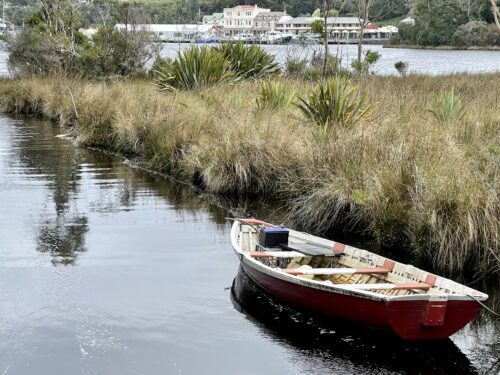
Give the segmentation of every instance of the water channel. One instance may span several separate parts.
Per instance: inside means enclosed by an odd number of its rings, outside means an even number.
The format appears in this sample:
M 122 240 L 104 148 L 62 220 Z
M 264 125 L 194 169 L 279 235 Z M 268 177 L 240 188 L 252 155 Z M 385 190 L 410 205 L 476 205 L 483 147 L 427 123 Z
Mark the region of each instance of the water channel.
M 394 48 L 385 48 L 381 45 L 364 45 L 363 51 L 371 50 L 380 53 L 380 59 L 373 67 L 374 73 L 385 75 L 394 75 L 398 74 L 394 67 L 395 62 L 404 61 L 409 63 L 409 73 L 439 75 L 468 72 L 469 73 L 479 73 L 500 71 L 500 51 L 460 50 L 429 50 Z M 310 45 L 306 46 L 294 45 L 263 45 L 262 47 L 275 55 L 278 62 L 283 66 L 288 58 L 301 59 L 309 59 L 315 54 L 320 54 L 324 48 L 320 45 Z M 357 45 L 330 45 L 330 54 L 339 58 L 343 67 L 347 69 L 351 68 L 351 62 L 357 58 Z M 165 43 L 161 52 L 163 56 L 174 58 L 178 51 L 189 48 L 190 44 Z
M 373 67 L 374 73 L 385 75 L 397 75 L 394 64 L 400 60 L 409 63 L 409 73 L 438 75 L 467 72 L 472 73 L 493 72 L 500 71 L 500 51 L 480 51 L 472 50 L 468 51 L 454 50 L 428 50 L 393 48 L 385 48 L 381 45 L 365 45 L 364 51 L 369 49 L 380 53 L 380 59 Z M 321 45 L 302 46 L 298 45 L 263 45 L 262 47 L 275 55 L 278 62 L 283 66 L 288 58 L 302 59 L 309 59 L 315 54 L 321 53 L 322 49 Z M 343 67 L 350 69 L 350 64 L 357 56 L 357 45 L 330 45 L 330 53 L 340 58 Z M 190 47 L 191 44 L 164 43 L 160 54 L 165 57 L 174 58 L 178 52 Z M 4 47 L 0 47 L 0 76 L 9 75 L 7 64 L 8 54 Z
M 224 206 L 188 187 L 131 167 L 118 157 L 94 150 L 77 148 L 60 134 L 60 128 L 50 123 L 3 116 L 0 122 L 0 374 L 219 374 L 374 374 L 427 373 L 450 374 L 498 373 L 500 353 L 500 320 L 486 314 L 448 340 L 430 344 L 413 344 L 373 331 L 366 331 L 291 308 L 266 295 L 240 271 L 229 241 L 230 224 L 224 220 L 228 212 Z M 232 210 L 270 217 L 263 209 L 233 203 Z

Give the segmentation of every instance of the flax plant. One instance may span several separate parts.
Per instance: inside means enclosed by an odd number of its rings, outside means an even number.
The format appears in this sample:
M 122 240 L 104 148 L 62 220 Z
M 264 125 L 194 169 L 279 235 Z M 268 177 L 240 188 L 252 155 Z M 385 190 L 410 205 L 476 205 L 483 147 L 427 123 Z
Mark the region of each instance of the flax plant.
M 290 105 L 294 101 L 296 94 L 295 88 L 290 88 L 281 81 L 272 81 L 269 80 L 261 82 L 260 89 L 259 95 L 256 100 L 257 110 L 262 111 L 266 109 L 270 109 L 274 110 L 286 107 Z
M 441 97 L 434 101 L 433 106 L 426 111 L 430 112 L 434 118 L 438 123 L 442 123 L 450 121 L 460 120 L 464 117 L 465 111 L 463 107 L 462 102 L 459 96 L 455 94 L 453 87 L 450 91 L 444 93 Z
M 319 83 L 313 90 L 309 96 L 305 98 L 299 97 L 297 107 L 301 110 L 305 117 L 313 121 L 317 125 L 312 134 L 319 143 L 323 142 L 330 133 L 337 134 L 337 128 L 351 128 L 364 118 L 368 117 L 374 106 L 367 103 L 368 99 L 366 95 L 360 95 L 357 88 L 353 85 L 349 79 L 339 77 L 335 77 Z

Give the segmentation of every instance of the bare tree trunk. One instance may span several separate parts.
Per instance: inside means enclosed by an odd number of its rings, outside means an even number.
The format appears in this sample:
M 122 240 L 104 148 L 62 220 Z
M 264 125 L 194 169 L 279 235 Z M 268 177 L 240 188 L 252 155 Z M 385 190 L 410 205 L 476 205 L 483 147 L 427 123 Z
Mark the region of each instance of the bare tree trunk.
M 368 19 L 370 10 L 373 0 L 360 0 L 359 7 L 359 11 L 360 17 L 359 15 L 360 25 L 360 32 L 358 40 L 358 50 L 357 61 L 360 66 L 362 59 L 362 46 L 364 38 L 364 31 L 365 31 L 369 21 Z
M 490 0 L 492 7 L 492 12 L 494 17 L 495 23 L 500 30 L 500 10 L 497 5 L 495 0 Z
M 323 37 L 324 47 L 324 51 L 323 72 L 323 76 L 326 77 L 327 75 L 328 59 L 329 55 L 328 36 L 328 26 L 327 22 L 328 20 L 329 4 L 328 0 L 324 0 L 323 4 L 324 18 L 324 33 Z

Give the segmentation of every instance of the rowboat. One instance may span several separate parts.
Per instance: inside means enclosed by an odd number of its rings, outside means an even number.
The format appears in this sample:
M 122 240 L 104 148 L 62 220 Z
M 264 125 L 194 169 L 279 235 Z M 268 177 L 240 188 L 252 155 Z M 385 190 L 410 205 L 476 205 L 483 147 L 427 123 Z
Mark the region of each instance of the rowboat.
M 255 219 L 235 219 L 231 231 L 232 246 L 239 259 L 244 272 L 258 285 L 281 300 L 301 308 L 338 318 L 350 320 L 370 328 L 392 331 L 406 340 L 430 340 L 445 339 L 459 330 L 476 317 L 488 295 L 450 280 L 419 269 L 411 265 L 403 264 L 368 251 L 301 232 L 277 226 Z

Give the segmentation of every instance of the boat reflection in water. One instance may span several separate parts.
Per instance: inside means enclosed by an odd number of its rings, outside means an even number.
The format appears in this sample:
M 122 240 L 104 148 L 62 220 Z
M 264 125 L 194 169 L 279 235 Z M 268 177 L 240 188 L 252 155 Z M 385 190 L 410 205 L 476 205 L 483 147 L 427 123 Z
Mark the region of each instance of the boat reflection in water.
M 357 373 L 378 373 L 393 371 L 400 373 L 465 374 L 473 374 L 477 373 L 467 358 L 450 339 L 427 342 L 408 342 L 389 332 L 366 329 L 361 328 L 343 320 L 339 320 L 297 309 L 278 300 L 266 292 L 248 277 L 240 266 L 231 289 L 231 297 L 234 307 L 274 340 L 287 344 L 297 351 L 295 355 L 308 357 L 307 360 L 319 364 L 323 367 L 327 364 L 334 374 L 338 370 L 343 373 L 347 366 Z

